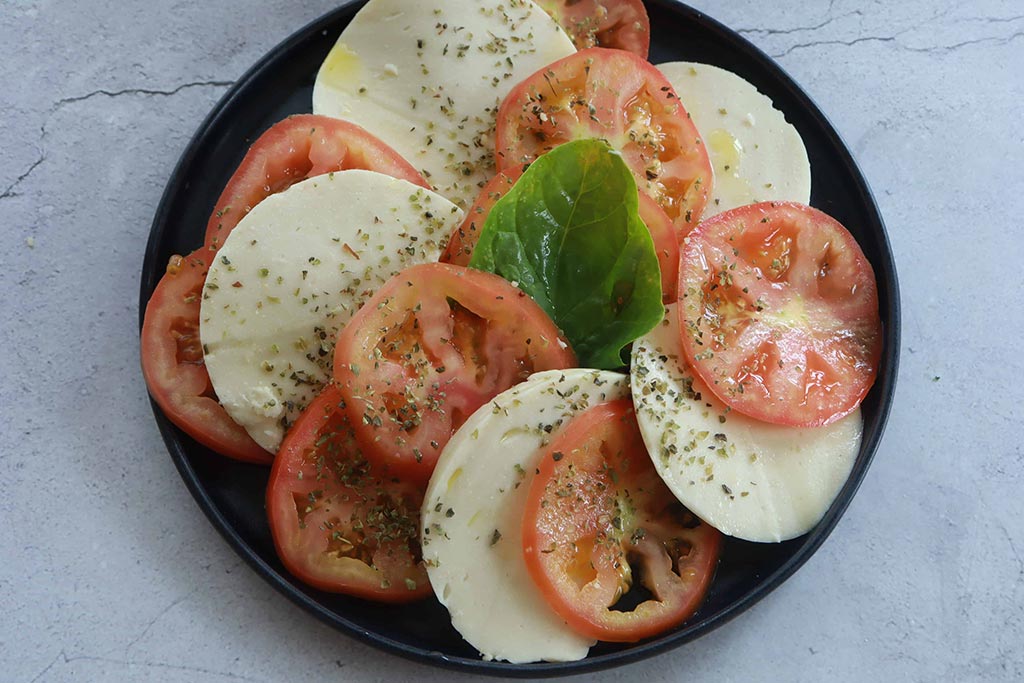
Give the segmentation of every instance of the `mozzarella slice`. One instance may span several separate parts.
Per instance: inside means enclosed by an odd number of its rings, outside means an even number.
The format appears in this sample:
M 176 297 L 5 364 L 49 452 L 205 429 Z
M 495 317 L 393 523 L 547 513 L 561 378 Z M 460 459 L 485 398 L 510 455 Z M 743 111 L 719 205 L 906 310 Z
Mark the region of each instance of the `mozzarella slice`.
M 318 71 L 313 94 L 313 113 L 343 118 L 357 123 L 384 140 L 418 168 L 443 195 L 467 208 L 485 182 L 494 174 L 493 133 L 499 104 L 512 87 L 540 68 L 575 51 L 571 41 L 554 20 L 530 0 L 370 0 L 351 21 Z
M 831 425 L 812 429 L 771 425 L 727 410 L 689 369 L 682 353 L 675 305 L 671 305 L 665 321 L 634 344 L 631 375 L 632 392 L 641 433 L 658 472 L 679 500 L 698 516 L 727 535 L 758 542 L 780 542 L 806 533 L 822 518 L 848 477 L 860 447 L 862 429 L 860 410 Z
M 809 204 L 811 185 L 810 165 L 805 147 L 799 134 L 767 97 L 738 75 L 711 65 L 686 62 L 674 62 L 657 65 L 669 81 L 700 132 L 709 152 L 714 172 L 714 188 L 704 218 L 737 207 L 761 201 L 786 200 Z
M 382 283 L 407 266 L 436 260 L 445 239 L 461 221 L 463 212 L 441 196 L 403 180 L 368 171 L 350 170 L 308 179 L 262 201 L 246 215 L 225 241 L 208 272 L 201 305 L 200 332 L 206 366 L 214 389 L 229 415 L 261 446 L 274 453 L 286 429 L 331 375 L 334 341 L 339 330 Z
M 605 371 L 575 369 L 539 373 L 500 395 L 472 415 L 446 445 L 430 481 L 423 504 L 421 538 L 424 558 L 434 592 L 450 612 L 454 627 L 487 659 L 499 659 L 517 663 L 537 661 L 573 661 L 585 657 L 594 641 L 576 634 L 555 614 L 529 576 L 522 550 L 521 527 L 527 493 L 542 449 L 568 420 L 591 405 L 628 396 L 628 377 Z

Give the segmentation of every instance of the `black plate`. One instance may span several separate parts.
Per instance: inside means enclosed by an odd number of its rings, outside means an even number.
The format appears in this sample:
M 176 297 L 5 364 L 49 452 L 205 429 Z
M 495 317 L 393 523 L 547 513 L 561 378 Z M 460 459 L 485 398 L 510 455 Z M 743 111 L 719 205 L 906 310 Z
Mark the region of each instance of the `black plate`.
M 894 391 L 900 340 L 900 320 L 897 276 L 883 223 L 866 182 L 846 146 L 815 104 L 771 59 L 733 31 L 689 7 L 670 0 L 648 0 L 652 31 L 651 62 L 683 60 L 710 63 L 739 73 L 771 98 L 805 139 L 812 169 L 813 205 L 835 217 L 852 231 L 876 271 L 886 348 L 876 384 L 862 405 L 865 422 L 863 443 L 851 475 L 823 520 L 807 535 L 781 544 L 756 544 L 731 539 L 726 542 L 718 573 L 701 610 L 680 628 L 658 638 L 632 645 L 598 644 L 584 661 L 519 665 L 485 661 L 454 630 L 443 606 L 432 600 L 414 606 L 389 607 L 325 593 L 302 585 L 288 574 L 276 556 L 266 520 L 263 500 L 268 469 L 229 461 L 200 446 L 170 424 L 154 404 L 158 426 L 182 478 L 211 522 L 246 561 L 275 588 L 323 621 L 378 648 L 421 662 L 480 673 L 519 676 L 559 675 L 600 669 L 635 661 L 698 638 L 746 610 L 792 575 L 819 547 L 837 523 L 863 479 L 881 437 Z M 288 114 L 310 111 L 313 80 L 320 64 L 363 1 L 350 0 L 277 46 L 236 83 L 201 125 L 173 173 L 156 214 L 145 257 L 140 291 L 140 317 L 170 255 L 190 252 L 201 244 L 206 222 L 220 192 L 250 144 L 265 129 Z

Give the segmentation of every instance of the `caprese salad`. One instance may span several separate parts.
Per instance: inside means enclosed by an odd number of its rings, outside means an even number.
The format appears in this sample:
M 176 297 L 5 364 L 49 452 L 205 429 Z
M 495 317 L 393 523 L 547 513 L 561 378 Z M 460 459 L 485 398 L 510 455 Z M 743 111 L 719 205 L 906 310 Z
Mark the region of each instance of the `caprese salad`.
M 849 474 L 861 440 L 860 403 L 873 383 L 883 348 L 873 270 L 848 230 L 808 204 L 812 174 L 800 135 L 767 98 L 739 76 L 709 64 L 647 62 L 650 24 L 641 0 L 369 0 L 345 29 L 316 75 L 311 114 L 295 115 L 271 127 L 252 146 L 220 196 L 198 250 L 171 260 L 147 307 L 142 333 L 142 367 L 151 394 L 169 419 L 198 442 L 227 457 L 271 466 L 265 500 L 269 524 L 281 561 L 297 578 L 320 589 L 394 604 L 436 597 L 449 611 L 454 626 L 485 658 L 519 662 L 580 660 L 596 641 L 633 642 L 676 628 L 694 614 L 713 580 L 723 534 L 754 542 L 776 542 L 805 534 L 821 519 Z

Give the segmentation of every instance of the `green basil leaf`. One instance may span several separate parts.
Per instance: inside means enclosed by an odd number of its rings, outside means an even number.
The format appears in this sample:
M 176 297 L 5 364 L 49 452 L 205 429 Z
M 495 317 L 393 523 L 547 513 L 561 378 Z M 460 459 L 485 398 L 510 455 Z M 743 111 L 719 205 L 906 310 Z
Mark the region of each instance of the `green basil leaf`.
M 620 155 L 601 140 L 577 140 L 560 146 L 536 160 L 508 193 L 491 208 L 469 266 L 501 275 L 533 298 L 552 318 L 569 340 L 582 366 L 603 369 L 619 368 L 628 363 L 624 348 L 651 329 L 664 317 L 659 264 L 651 235 L 638 214 L 637 186 L 632 174 Z

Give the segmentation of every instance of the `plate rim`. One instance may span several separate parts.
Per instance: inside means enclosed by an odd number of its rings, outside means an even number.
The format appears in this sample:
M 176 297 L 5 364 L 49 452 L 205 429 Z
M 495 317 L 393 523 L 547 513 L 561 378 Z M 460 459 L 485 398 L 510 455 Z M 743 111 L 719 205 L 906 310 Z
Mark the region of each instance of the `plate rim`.
M 260 577 L 289 600 L 328 625 L 372 647 L 420 663 L 468 673 L 519 678 L 563 676 L 609 669 L 651 657 L 702 637 L 742 614 L 775 590 L 805 564 L 831 534 L 846 511 L 871 466 L 889 418 L 897 384 L 901 346 L 901 300 L 895 260 L 884 219 L 868 183 L 847 144 L 820 107 L 775 60 L 735 30 L 679 0 L 643 0 L 648 4 L 667 9 L 715 34 L 715 38 L 740 47 L 741 53 L 767 71 L 816 123 L 839 153 L 839 162 L 855 176 L 858 203 L 867 209 L 879 227 L 880 263 L 875 264 L 877 277 L 889 295 L 888 310 L 889 326 L 882 332 L 890 352 L 884 355 L 878 374 L 880 382 L 877 426 L 861 446 L 864 462 L 853 470 L 822 520 L 807 534 L 805 542 L 783 564 L 719 613 L 704 617 L 680 630 L 639 644 L 627 650 L 590 656 L 578 661 L 517 664 L 450 655 L 410 645 L 365 628 L 328 609 L 307 594 L 295 588 L 284 575 L 266 562 L 243 538 L 218 507 L 187 458 L 179 430 L 167 419 L 151 397 L 150 403 L 163 441 L 182 480 L 207 519 L 234 550 Z M 365 0 L 340 0 L 336 7 L 304 25 L 266 52 L 230 86 L 201 122 L 176 163 L 156 209 L 144 253 L 139 296 L 139 327 L 141 331 L 147 304 L 161 272 L 156 258 L 164 239 L 174 198 L 188 185 L 184 172 L 193 162 L 209 135 L 234 102 L 283 53 L 297 48 Z

